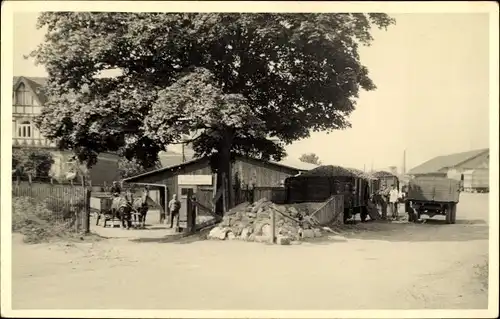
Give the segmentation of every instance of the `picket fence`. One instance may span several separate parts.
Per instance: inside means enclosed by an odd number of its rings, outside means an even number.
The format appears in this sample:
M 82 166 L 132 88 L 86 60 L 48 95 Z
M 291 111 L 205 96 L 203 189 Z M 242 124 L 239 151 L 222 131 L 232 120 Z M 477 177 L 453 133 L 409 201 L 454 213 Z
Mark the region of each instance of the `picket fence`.
M 90 187 L 79 185 L 59 184 L 17 181 L 12 184 L 12 195 L 13 199 L 18 198 L 26 198 L 32 205 L 42 204 L 53 214 L 46 216 L 49 222 L 68 222 L 74 225 L 74 230 L 78 232 L 84 232 L 88 233 L 90 230 L 89 220 L 90 208 Z

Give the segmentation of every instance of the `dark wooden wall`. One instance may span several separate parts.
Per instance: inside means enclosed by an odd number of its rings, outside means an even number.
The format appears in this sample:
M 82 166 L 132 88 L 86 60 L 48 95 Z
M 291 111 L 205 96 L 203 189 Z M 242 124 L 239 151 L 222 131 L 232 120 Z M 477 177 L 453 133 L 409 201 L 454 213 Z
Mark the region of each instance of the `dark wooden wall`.
M 266 162 L 244 157 L 239 157 L 232 164 L 232 180 L 234 185 L 236 172 L 241 184 L 248 185 L 252 180 L 255 181 L 255 187 L 279 187 L 281 182 L 290 176 L 298 174 L 298 170 L 285 167 Z M 166 185 L 167 189 L 167 202 L 171 199 L 173 194 L 177 194 L 178 190 L 177 175 L 208 175 L 212 174 L 209 159 L 203 159 L 185 165 L 180 167 L 162 171 L 141 177 L 137 177 L 131 182 L 150 183 Z M 203 188 L 207 188 L 207 186 L 200 186 Z M 214 184 L 214 180 L 211 182 Z
M 234 179 L 235 173 L 237 173 L 242 183 L 248 185 L 253 179 L 255 182 L 255 187 L 278 187 L 288 177 L 298 174 L 300 172 L 294 169 L 283 167 L 266 162 L 256 160 L 247 158 L 240 158 L 234 162 L 232 166 L 233 183 L 234 185 Z

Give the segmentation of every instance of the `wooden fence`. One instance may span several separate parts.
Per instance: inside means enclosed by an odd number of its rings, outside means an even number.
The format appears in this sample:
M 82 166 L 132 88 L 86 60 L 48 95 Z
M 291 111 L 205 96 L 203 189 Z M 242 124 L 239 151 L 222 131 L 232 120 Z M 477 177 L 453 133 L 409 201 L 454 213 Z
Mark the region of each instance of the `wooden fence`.
M 89 187 L 80 185 L 68 185 L 33 182 L 22 182 L 16 181 L 12 186 L 12 195 L 13 199 L 18 198 L 26 198 L 34 205 L 41 204 L 45 206 L 48 210 L 52 212 L 51 216 L 44 216 L 44 218 L 49 218 L 48 222 L 69 222 L 73 224 L 75 231 L 82 231 L 88 233 L 90 230 L 90 191 Z
M 314 212 L 310 215 L 317 220 L 320 225 L 325 225 L 344 220 L 343 219 L 344 205 L 344 200 L 343 195 L 333 195 L 319 208 Z

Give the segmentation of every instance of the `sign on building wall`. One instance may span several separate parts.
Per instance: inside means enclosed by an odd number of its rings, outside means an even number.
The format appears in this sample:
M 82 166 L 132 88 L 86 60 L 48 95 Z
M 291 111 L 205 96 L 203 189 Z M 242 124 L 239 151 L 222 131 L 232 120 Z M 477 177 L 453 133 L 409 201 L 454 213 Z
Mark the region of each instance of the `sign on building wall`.
M 212 185 L 212 175 L 178 175 L 178 184 L 181 185 Z

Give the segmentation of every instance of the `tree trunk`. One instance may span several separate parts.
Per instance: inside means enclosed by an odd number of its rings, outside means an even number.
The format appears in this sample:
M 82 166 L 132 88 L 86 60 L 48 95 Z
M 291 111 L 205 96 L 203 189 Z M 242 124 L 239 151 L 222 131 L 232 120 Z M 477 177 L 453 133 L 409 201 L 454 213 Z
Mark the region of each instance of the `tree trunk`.
M 228 186 L 224 189 L 226 201 L 230 207 L 232 202 L 231 191 L 232 186 L 231 169 L 231 153 L 230 153 L 232 142 L 232 135 L 228 131 L 225 135 L 218 148 L 217 161 L 217 186 L 216 184 L 217 189 L 222 188 L 224 184 L 223 176 L 226 178 L 226 186 Z M 223 204 L 223 196 L 221 196 L 216 204 L 216 213 L 222 216 L 224 211 Z

